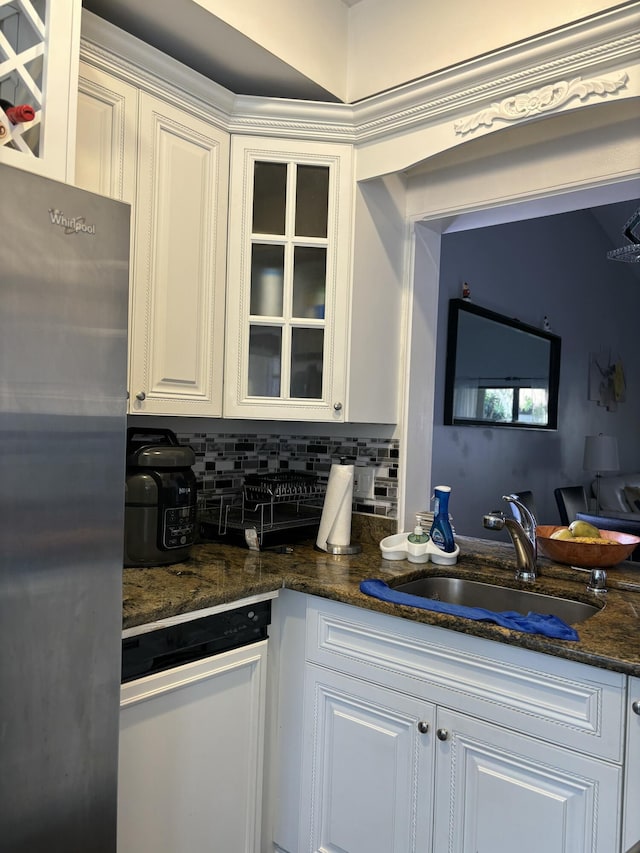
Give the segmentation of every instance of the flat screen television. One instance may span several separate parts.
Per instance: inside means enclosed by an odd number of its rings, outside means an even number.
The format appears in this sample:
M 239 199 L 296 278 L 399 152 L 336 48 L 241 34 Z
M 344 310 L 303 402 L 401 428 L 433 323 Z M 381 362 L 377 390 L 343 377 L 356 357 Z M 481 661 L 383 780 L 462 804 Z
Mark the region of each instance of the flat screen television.
M 462 299 L 451 299 L 449 305 L 444 404 L 444 424 L 551 430 L 557 429 L 561 342 L 560 337 L 548 331 L 534 327 Z

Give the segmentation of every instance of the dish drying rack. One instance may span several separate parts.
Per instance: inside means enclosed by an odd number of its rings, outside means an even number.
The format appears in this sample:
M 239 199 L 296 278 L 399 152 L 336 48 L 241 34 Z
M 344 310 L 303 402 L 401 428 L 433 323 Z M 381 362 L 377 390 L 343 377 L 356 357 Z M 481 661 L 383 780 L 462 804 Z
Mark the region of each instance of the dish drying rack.
M 304 472 L 286 471 L 282 472 L 246 475 L 240 496 L 232 496 L 231 502 L 221 502 L 219 511 L 218 532 L 221 536 L 232 530 L 244 531 L 248 545 L 247 531 L 255 531 L 259 545 L 262 545 L 265 533 L 287 530 L 292 528 L 319 525 L 321 518 L 326 485 L 320 482 L 316 474 Z
M 430 532 L 434 517 L 433 511 L 424 510 L 416 512 L 415 516 L 417 524 L 419 524 L 426 533 Z M 453 522 L 452 514 L 449 514 L 449 520 L 452 530 L 455 536 L 455 528 Z

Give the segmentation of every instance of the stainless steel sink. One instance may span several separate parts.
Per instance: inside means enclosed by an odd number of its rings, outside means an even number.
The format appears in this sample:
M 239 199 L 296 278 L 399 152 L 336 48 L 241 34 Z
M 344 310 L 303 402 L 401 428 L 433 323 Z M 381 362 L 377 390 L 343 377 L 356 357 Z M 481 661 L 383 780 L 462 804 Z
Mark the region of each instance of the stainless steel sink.
M 495 612 L 508 611 L 516 611 L 525 615 L 530 612 L 554 615 L 569 624 L 581 623 L 599 612 L 600 607 L 579 601 L 523 590 L 514 589 L 492 584 L 451 577 L 427 577 L 393 586 L 396 590 L 423 597 L 458 605 L 484 608 Z

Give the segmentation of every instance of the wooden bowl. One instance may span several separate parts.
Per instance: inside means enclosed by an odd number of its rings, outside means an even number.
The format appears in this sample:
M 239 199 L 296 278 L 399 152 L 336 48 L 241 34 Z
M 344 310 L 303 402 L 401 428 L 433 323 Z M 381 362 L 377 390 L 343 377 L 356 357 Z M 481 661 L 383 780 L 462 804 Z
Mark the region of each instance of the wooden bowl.
M 539 551 L 548 558 L 558 563 L 577 566 L 583 568 L 604 568 L 614 566 L 628 558 L 640 542 L 640 537 L 625 533 L 600 529 L 600 537 L 614 541 L 616 545 L 609 545 L 594 543 L 573 542 L 569 540 L 551 539 L 551 535 L 562 526 L 540 525 L 536 529 L 536 538 Z

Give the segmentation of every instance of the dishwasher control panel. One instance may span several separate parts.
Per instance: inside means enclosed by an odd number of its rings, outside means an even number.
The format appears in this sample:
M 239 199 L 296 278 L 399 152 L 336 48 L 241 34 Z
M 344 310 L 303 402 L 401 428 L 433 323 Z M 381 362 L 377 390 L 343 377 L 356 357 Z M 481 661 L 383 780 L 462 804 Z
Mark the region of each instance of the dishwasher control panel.
M 127 682 L 194 661 L 266 639 L 271 618 L 271 599 L 224 611 L 122 639 L 122 683 Z

